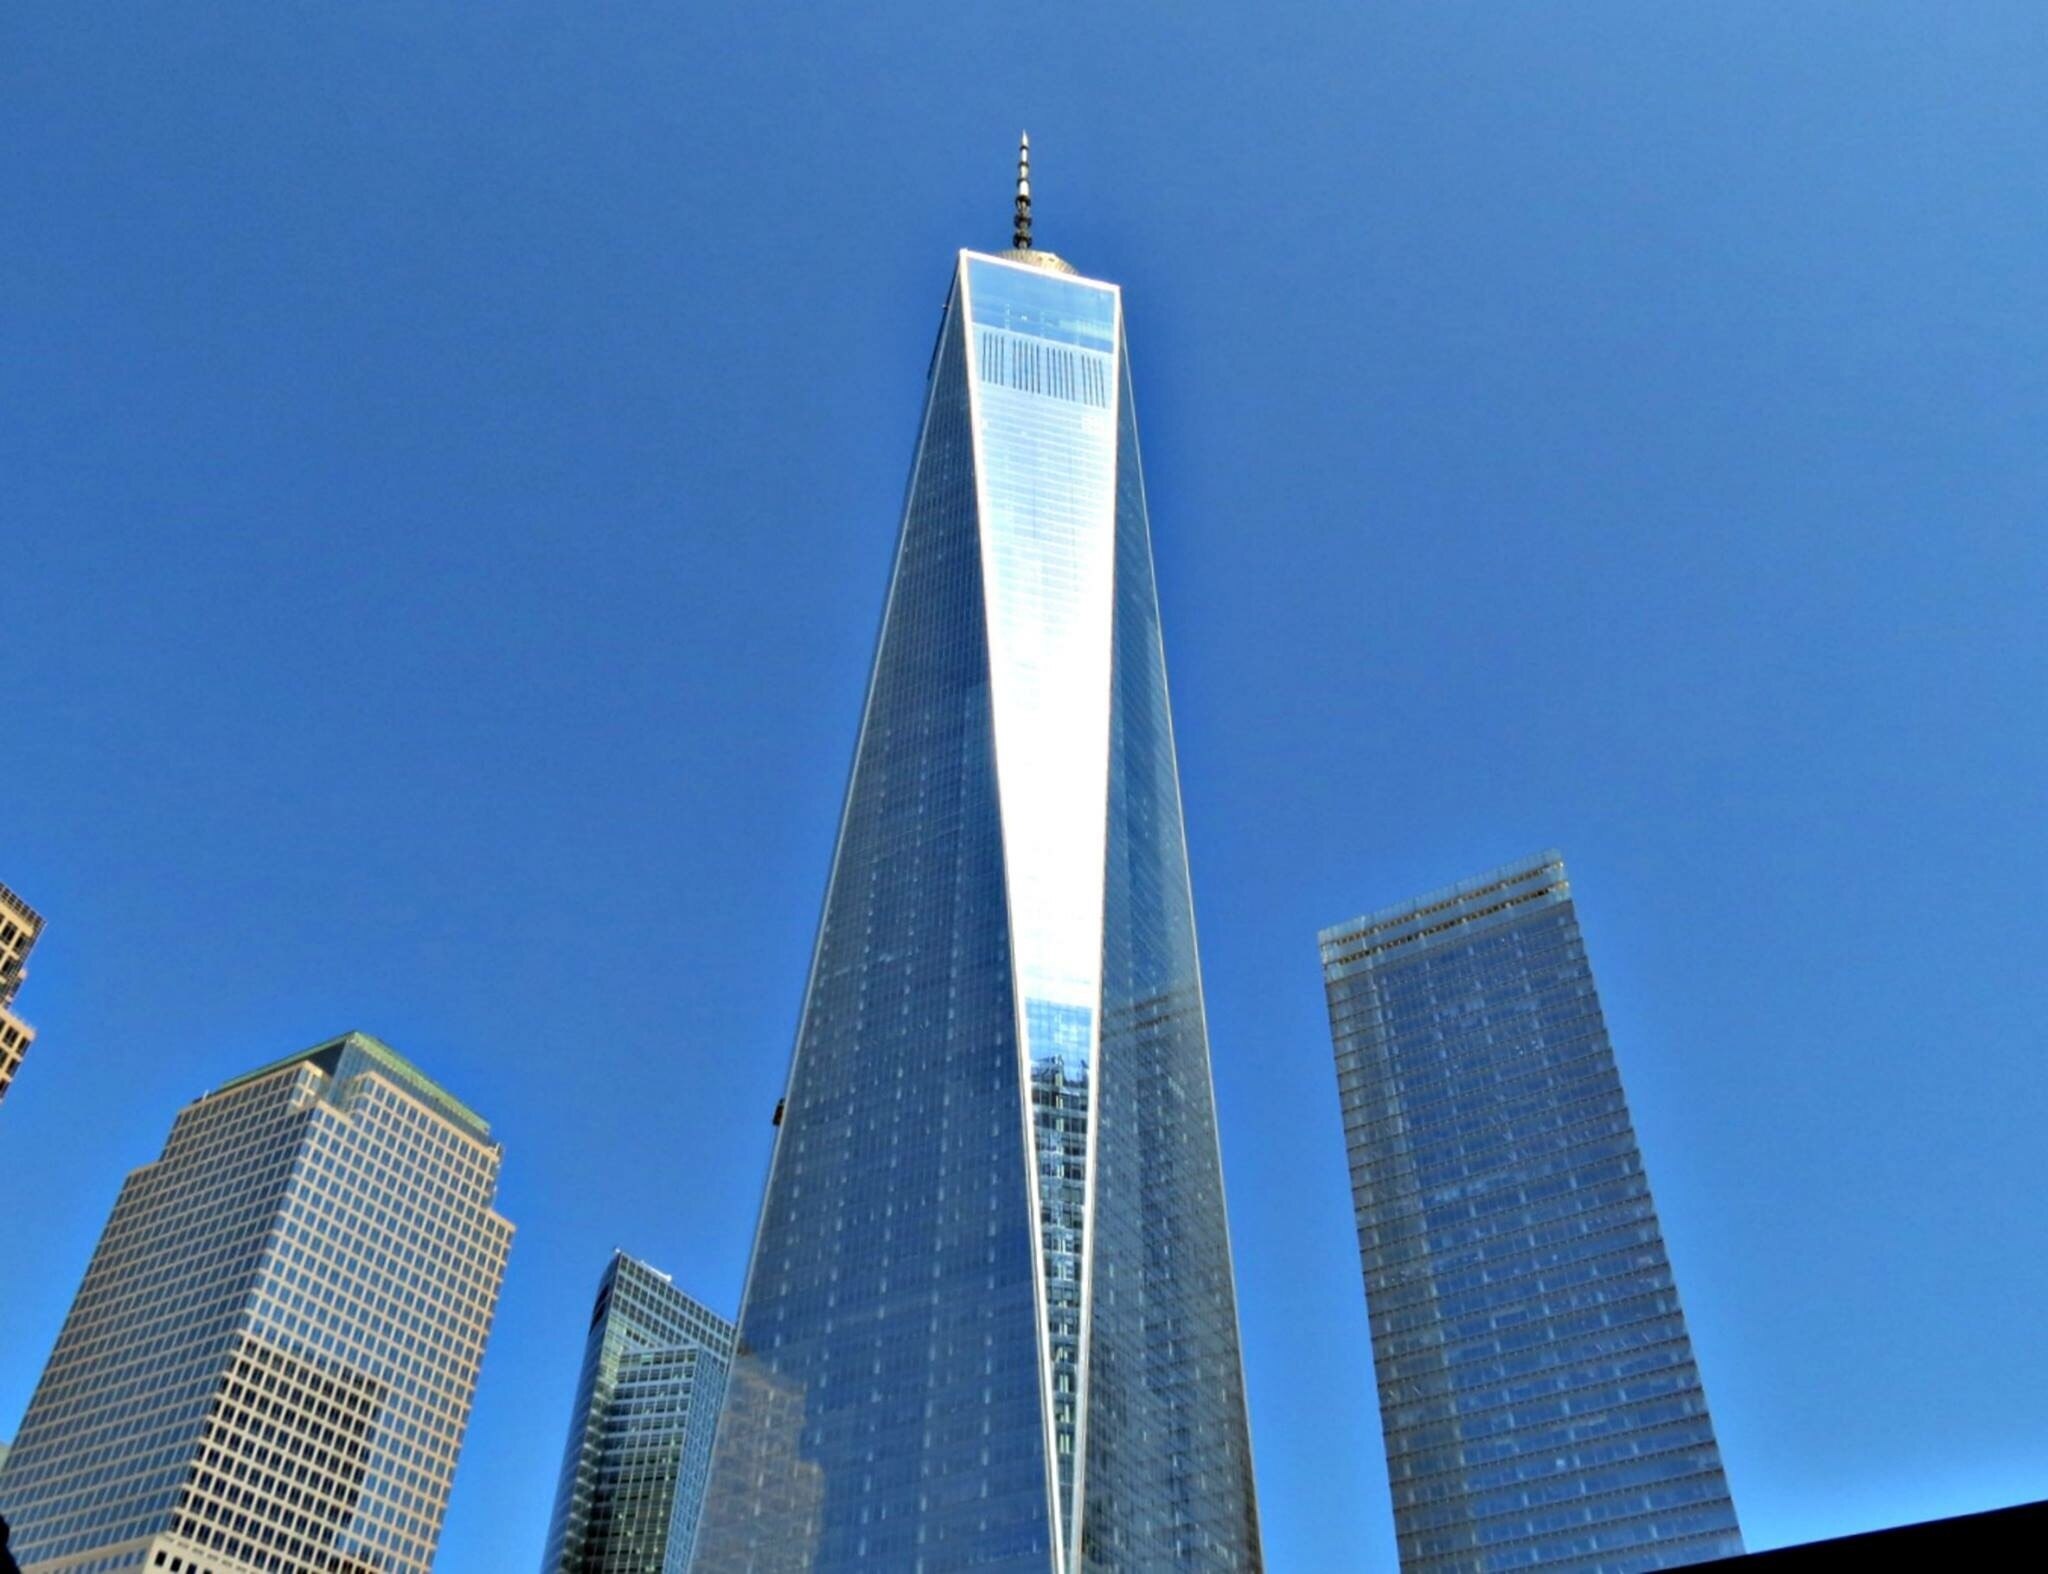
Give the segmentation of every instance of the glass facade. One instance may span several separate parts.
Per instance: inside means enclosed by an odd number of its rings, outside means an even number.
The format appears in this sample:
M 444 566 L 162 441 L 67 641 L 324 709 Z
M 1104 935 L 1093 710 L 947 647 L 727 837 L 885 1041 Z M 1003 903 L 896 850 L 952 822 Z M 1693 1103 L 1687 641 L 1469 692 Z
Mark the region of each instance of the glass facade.
M 1616 1574 L 1689 1565 L 1742 1551 L 1735 1511 L 1560 858 L 1554 851 L 1323 932 L 1321 942 L 1401 1563 L 1410 1574 L 1538 1568 Z
M 1076 1570 L 1086 1568 L 1258 1569 L 1260 1552 L 1200 982 L 1119 292 L 1035 252 L 960 255 L 930 380 L 899 545 L 740 1321 L 738 1346 L 696 1549 L 698 1570 Z
M 679 1574 L 687 1567 L 732 1349 L 733 1326 L 675 1288 L 667 1275 L 619 1252 L 606 1267 L 595 1299 L 542 1570 L 544 1574 Z
M 501 1152 L 478 1117 L 375 1038 L 353 1033 L 249 1074 L 192 1103 L 176 1119 L 162 1155 L 126 1180 L 0 1476 L 0 1511 L 14 1524 L 14 1551 L 30 1574 L 97 1574 L 140 1569 L 202 1574 L 428 1574 L 509 1250 L 511 1226 L 492 1209 Z

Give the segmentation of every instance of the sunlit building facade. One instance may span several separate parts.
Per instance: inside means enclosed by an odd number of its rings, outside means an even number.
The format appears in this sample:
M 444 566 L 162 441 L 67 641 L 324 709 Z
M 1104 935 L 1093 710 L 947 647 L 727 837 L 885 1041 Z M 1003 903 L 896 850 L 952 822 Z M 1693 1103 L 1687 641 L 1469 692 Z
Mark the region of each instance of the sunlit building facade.
M 1029 246 L 1028 189 L 1021 181 L 1017 244 L 1009 253 L 960 253 L 935 350 L 883 622 L 739 1323 L 738 1347 L 697 1545 L 699 1571 L 1257 1570 L 1261 1556 L 1199 967 L 1120 292 Z
M 1322 932 L 1321 942 L 1401 1565 L 1405 1574 L 1461 1574 L 1526 1569 L 1612 1574 L 1676 1567 L 1741 1552 L 1738 1522 L 1560 856 L 1550 852 Z
M 593 1307 L 542 1569 L 544 1574 L 680 1574 L 687 1568 L 733 1343 L 733 1325 L 677 1289 L 666 1274 L 620 1252 L 606 1265 Z
M 0 1101 L 4 1099 L 35 1035 L 35 1030 L 13 1012 L 13 1003 L 26 972 L 27 959 L 43 929 L 43 918 L 10 888 L 0 884 Z
M 100 1574 L 143 1569 L 182 1574 L 429 1574 L 509 1249 L 511 1226 L 492 1209 L 501 1154 L 481 1119 L 377 1039 L 352 1033 L 252 1072 L 193 1102 L 177 1118 L 161 1156 L 126 1179 L 0 1476 L 0 1510 L 14 1523 L 15 1553 L 29 1574 Z

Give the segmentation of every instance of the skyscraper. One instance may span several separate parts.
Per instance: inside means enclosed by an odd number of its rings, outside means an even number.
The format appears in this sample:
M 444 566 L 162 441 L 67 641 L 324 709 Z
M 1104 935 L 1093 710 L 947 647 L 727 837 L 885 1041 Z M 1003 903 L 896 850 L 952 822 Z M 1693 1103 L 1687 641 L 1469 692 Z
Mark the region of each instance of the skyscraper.
M 667 1275 L 619 1251 L 604 1270 L 593 1309 L 543 1565 L 543 1574 L 682 1574 L 688 1563 L 734 1338 L 732 1325 L 678 1290 Z
M 1535 1568 L 1610 1573 L 1673 1567 L 1742 1551 L 1735 1511 L 1559 854 L 1552 851 L 1322 932 L 1321 941 L 1401 1563 L 1407 1574 Z
M 1020 171 L 1016 241 L 1008 253 L 960 253 L 933 357 L 896 557 L 739 1323 L 738 1348 L 698 1539 L 699 1570 L 1256 1570 L 1260 1549 L 1209 1060 L 1149 534 L 1119 291 L 1030 246 L 1028 171 Z
M 141 1569 L 200 1574 L 428 1574 L 509 1249 L 511 1226 L 491 1209 L 501 1154 L 481 1119 L 378 1040 L 354 1032 L 246 1074 L 185 1107 L 158 1158 L 125 1181 L 0 1477 L 0 1510 L 14 1523 L 16 1555 L 32 1574 L 98 1574 Z
M 13 1013 L 12 1005 L 26 970 L 26 961 L 44 926 L 41 916 L 8 887 L 0 883 L 0 1101 L 4 1099 L 15 1074 L 35 1036 L 35 1030 Z

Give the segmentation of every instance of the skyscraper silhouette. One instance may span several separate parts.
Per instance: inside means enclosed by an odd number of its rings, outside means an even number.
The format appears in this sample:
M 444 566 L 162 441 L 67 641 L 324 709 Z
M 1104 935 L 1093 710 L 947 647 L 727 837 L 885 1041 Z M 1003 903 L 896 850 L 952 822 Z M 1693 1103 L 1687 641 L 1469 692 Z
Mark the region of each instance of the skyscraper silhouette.
M 429 1574 L 513 1232 L 493 1207 L 501 1155 L 484 1120 L 379 1040 L 353 1032 L 247 1073 L 185 1106 L 157 1159 L 127 1176 L 0 1476 L 0 1508 L 13 1523 L 14 1555 L 35 1571 L 167 1570 L 167 1574 Z
M 697 1543 L 698 1570 L 1257 1570 L 1260 1549 L 1199 967 L 1120 292 L 1031 247 L 1028 170 L 1020 169 L 1015 244 L 1007 254 L 960 253 L 932 365 L 892 578 L 739 1324 L 739 1341 Z
M 732 1345 L 732 1325 L 675 1287 L 667 1274 L 617 1251 L 604 1270 L 592 1310 L 541 1574 L 678 1574 L 687 1567 Z
M 1549 852 L 1324 931 L 1321 940 L 1400 1557 L 1403 1574 L 1471 1574 L 1525 1568 L 1603 1574 L 1670 1568 L 1741 1552 L 1742 1544 L 1700 1378 L 1559 854 Z

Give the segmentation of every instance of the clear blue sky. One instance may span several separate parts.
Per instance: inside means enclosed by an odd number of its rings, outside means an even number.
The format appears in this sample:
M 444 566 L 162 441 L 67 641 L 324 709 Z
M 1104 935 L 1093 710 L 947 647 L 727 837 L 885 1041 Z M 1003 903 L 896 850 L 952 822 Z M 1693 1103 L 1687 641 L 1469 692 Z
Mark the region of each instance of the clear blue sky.
M 854 731 L 930 346 L 954 247 L 1004 243 L 1015 132 L 1033 132 L 1040 241 L 1126 288 L 1203 939 L 1266 1540 L 1276 1572 L 1394 1567 L 1316 944 L 1318 927 L 1553 843 L 1567 853 L 1746 1531 L 1758 1547 L 2048 1495 L 2048 1210 L 2042 1194 L 2048 428 L 2048 8 L 2028 3 L 1011 5 L 42 3 L 0 12 L 0 740 L 0 873 L 52 918 L 20 1005 L 44 1032 L 0 1118 L 0 1436 L 13 1431 L 125 1170 L 153 1158 L 179 1104 L 235 1073 L 351 1026 L 382 1034 L 495 1121 L 516 1242 L 439 1568 L 493 1574 L 537 1563 L 590 1295 L 614 1244 L 734 1309 Z

